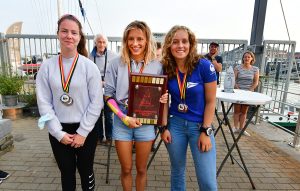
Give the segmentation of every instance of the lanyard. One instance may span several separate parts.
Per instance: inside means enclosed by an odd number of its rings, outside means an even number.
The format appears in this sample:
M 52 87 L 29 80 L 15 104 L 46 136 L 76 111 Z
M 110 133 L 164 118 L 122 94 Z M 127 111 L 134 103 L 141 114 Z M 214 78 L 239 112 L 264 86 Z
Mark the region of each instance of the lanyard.
M 103 78 L 104 78 L 106 73 L 107 59 L 107 50 L 106 47 L 104 51 L 105 53 L 105 61 L 104 70 L 104 74 Z M 94 62 L 96 65 L 96 54 L 94 57 Z
M 62 59 L 62 55 L 59 56 L 59 63 L 58 61 L 60 69 L 61 81 L 62 87 L 64 92 L 68 93 L 69 92 L 69 88 L 72 77 L 78 61 L 79 55 L 78 53 L 77 53 L 74 59 L 67 78 L 65 81 L 64 72 L 64 71 Z
M 181 100 L 185 100 L 186 86 L 186 81 L 187 73 L 184 73 L 183 81 L 181 82 L 179 74 L 178 66 L 176 69 L 176 73 L 178 85 L 180 93 L 180 96 Z
M 128 73 L 130 74 L 132 72 L 131 67 L 131 61 L 128 65 Z M 144 64 L 143 62 L 141 69 L 140 67 L 139 73 L 143 73 L 144 68 Z

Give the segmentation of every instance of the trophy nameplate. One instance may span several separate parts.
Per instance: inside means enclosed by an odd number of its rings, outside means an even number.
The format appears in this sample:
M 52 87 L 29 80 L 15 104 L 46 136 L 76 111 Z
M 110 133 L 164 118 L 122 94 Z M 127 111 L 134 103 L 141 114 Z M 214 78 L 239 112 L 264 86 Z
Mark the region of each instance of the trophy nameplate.
M 128 115 L 136 118 L 143 124 L 161 125 L 162 123 L 163 112 L 164 108 L 164 104 L 159 102 L 160 97 L 166 92 L 167 86 L 167 75 L 157 75 L 147 74 L 131 73 L 129 80 L 129 87 L 128 110 Z

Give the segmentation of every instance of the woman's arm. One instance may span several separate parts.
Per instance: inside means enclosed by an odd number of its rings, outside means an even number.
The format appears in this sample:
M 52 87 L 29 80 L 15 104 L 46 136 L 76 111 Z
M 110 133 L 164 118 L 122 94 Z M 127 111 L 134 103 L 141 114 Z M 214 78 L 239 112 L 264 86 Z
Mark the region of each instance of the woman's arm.
M 204 84 L 205 94 L 205 104 L 204 117 L 203 121 L 202 128 L 211 127 L 214 116 L 215 106 L 216 100 L 216 96 L 217 82 L 215 81 L 212 82 Z M 198 147 L 202 152 L 206 152 L 210 150 L 212 147 L 211 141 L 209 136 L 208 136 L 203 132 L 202 132 L 198 140 Z
M 105 99 L 108 106 L 120 119 L 125 125 L 131 128 L 136 128 L 141 126 L 142 125 L 139 120 L 135 119 L 137 118 L 130 117 L 124 114 L 119 107 L 115 100 L 111 97 L 109 97 L 105 96 Z
M 48 128 L 49 133 L 53 136 L 59 141 L 61 141 L 66 133 L 66 132 L 62 131 L 62 127 L 61 124 L 56 115 L 56 112 L 54 111 L 54 107 L 52 103 L 52 93 L 49 80 L 49 76 L 48 69 L 49 65 L 49 61 L 45 61 L 41 66 L 40 70 L 38 72 L 36 80 L 36 87 L 37 101 L 39 112 L 41 116 L 49 115 L 51 119 L 45 122 Z
M 251 87 L 250 86 L 250 91 L 254 91 L 254 89 L 258 86 L 259 82 L 259 71 L 258 69 L 254 75 L 253 83 Z
M 239 89 L 239 87 L 237 83 L 238 75 L 238 71 L 237 67 L 235 67 L 234 72 L 235 80 L 235 84 L 234 88 Z
M 167 128 L 168 118 L 169 114 L 168 116 L 169 109 L 169 105 L 168 103 L 164 105 L 164 109 L 163 118 L 162 126 L 160 131 L 161 135 L 161 139 L 166 143 L 170 143 L 172 142 L 172 138 L 170 133 L 168 129 Z
M 212 81 L 214 82 L 206 83 L 204 84 L 205 92 L 205 108 L 204 113 L 203 126 L 206 127 L 210 127 L 212 123 L 214 116 L 215 109 L 216 97 L 217 84 L 216 81 Z
M 87 86 L 81 88 L 86 88 L 85 92 L 86 91 L 88 92 L 88 96 L 89 102 L 82 116 L 80 121 L 80 125 L 76 132 L 80 135 L 84 137 L 87 137 L 88 135 L 93 129 L 100 115 L 102 109 L 104 105 L 103 100 L 103 93 L 102 89 L 101 76 L 96 65 L 94 63 L 90 62 L 85 62 L 86 66 L 87 64 L 86 71 L 86 81 Z
M 169 101 L 168 102 L 169 98 L 168 90 L 167 89 L 166 93 L 161 96 L 160 101 L 160 102 L 164 104 L 163 107 L 164 107 L 162 119 L 162 126 L 166 126 L 167 125 L 168 117 Z

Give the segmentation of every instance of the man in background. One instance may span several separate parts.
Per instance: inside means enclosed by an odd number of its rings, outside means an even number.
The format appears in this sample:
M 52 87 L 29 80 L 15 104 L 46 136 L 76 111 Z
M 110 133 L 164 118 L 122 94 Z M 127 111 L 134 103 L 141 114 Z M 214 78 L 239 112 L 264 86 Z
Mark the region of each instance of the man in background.
M 160 61 L 162 58 L 162 47 L 161 42 L 157 42 L 156 45 L 157 46 L 156 49 L 156 59 Z
M 117 56 L 115 53 L 107 49 L 108 40 L 107 37 L 102 34 L 97 34 L 94 39 L 95 46 L 94 47 L 90 55 L 89 54 L 89 59 L 93 61 L 97 66 L 101 74 L 102 82 L 103 86 L 105 84 L 104 79 L 106 70 L 111 60 Z M 112 122 L 113 124 L 112 114 L 113 114 L 109 107 L 105 104 L 104 103 L 104 108 L 95 126 L 98 130 L 99 138 L 101 144 L 104 140 L 103 128 L 103 124 L 105 124 L 104 128 L 105 130 L 105 143 L 109 144 L 111 140 L 112 132 Z M 103 113 L 104 115 L 104 123 L 103 120 Z
M 218 55 L 219 53 L 219 44 L 215 42 L 211 42 L 209 46 L 209 53 L 205 55 L 206 58 L 211 61 L 211 62 L 214 66 L 216 71 L 217 79 L 217 84 L 219 84 L 219 72 L 222 72 L 222 57 Z

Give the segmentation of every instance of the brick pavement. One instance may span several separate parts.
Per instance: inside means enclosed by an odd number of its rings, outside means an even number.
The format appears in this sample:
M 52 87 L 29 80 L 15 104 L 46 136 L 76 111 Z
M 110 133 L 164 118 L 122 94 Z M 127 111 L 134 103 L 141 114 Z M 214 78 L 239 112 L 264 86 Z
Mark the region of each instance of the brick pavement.
M 27 117 L 13 121 L 14 149 L 0 157 L 0 169 L 10 172 L 11 176 L 0 185 L 0 190 L 60 190 L 60 175 L 52 154 L 46 130 L 39 130 L 37 127 L 36 119 Z M 253 135 L 250 137 L 243 137 L 239 144 L 245 160 L 257 189 L 258 190 L 300 190 L 300 162 L 281 150 L 274 142 L 269 141 L 256 132 L 257 127 L 251 126 L 249 132 Z M 169 177 L 170 173 L 168 156 L 165 148 L 162 144 L 148 172 L 148 185 L 147 190 L 157 190 L 162 191 L 170 189 L 170 184 Z M 223 191 L 252 190 L 251 185 L 247 177 L 237 164 L 232 165 L 228 160 L 218 178 L 218 184 L 219 190 Z M 114 147 L 113 147 L 111 157 L 110 183 L 106 185 L 105 180 L 106 170 L 104 166 L 95 164 L 95 170 L 97 189 L 103 191 L 107 190 L 112 191 L 121 190 L 121 185 L 119 176 L 120 168 Z M 188 153 L 187 174 L 187 190 L 197 190 L 197 183 L 190 153 Z M 217 136 L 217 166 L 219 166 L 227 151 L 220 132 Z M 106 162 L 107 147 L 98 145 L 95 160 L 101 162 Z M 80 191 L 80 181 L 77 177 L 77 187 Z M 233 155 L 238 159 L 236 150 Z M 261 123 L 260 126 L 266 126 L 266 123 Z

